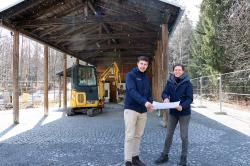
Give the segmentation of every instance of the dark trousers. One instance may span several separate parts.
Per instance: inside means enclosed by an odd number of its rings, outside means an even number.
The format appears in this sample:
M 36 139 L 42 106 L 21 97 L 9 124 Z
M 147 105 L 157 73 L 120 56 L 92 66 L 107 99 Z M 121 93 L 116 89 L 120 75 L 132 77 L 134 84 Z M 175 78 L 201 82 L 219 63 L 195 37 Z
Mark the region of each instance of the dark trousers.
M 163 154 L 168 155 L 170 150 L 170 146 L 171 146 L 174 133 L 177 124 L 179 121 L 180 127 L 180 132 L 182 143 L 182 150 L 181 155 L 183 156 L 187 156 L 188 144 L 188 128 L 191 115 L 183 116 L 174 116 L 169 114 L 168 119 L 168 129 L 164 147 Z

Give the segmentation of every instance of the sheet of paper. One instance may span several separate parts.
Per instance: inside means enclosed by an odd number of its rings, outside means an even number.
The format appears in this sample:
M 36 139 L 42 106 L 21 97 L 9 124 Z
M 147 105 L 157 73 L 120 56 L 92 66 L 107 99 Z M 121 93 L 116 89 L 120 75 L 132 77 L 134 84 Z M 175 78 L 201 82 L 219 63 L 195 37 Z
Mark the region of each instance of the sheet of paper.
M 179 105 L 180 101 L 176 102 L 162 103 L 158 103 L 160 102 L 153 101 L 153 105 L 154 109 L 166 109 L 175 108 Z

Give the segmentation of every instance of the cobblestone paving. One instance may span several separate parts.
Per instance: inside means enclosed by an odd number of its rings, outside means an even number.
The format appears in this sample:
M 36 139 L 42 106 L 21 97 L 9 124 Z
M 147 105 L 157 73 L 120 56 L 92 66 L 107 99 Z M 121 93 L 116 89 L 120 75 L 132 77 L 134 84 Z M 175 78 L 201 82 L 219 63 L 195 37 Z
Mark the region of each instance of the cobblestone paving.
M 123 113 L 122 106 L 109 104 L 105 109 L 104 113 L 93 117 L 88 117 L 85 115 L 78 115 L 71 117 L 66 116 L 44 125 L 37 125 L 32 129 L 0 142 L 0 166 L 10 166 L 14 165 L 23 166 L 31 166 L 35 165 L 42 166 L 51 166 L 55 165 L 66 166 L 119 166 L 123 165 L 123 155 L 124 133 Z M 250 137 L 243 135 L 236 131 L 224 126 L 197 113 L 193 112 L 190 125 L 189 140 L 190 141 L 189 148 L 188 165 L 201 166 L 250 166 L 250 156 L 249 152 L 250 146 Z M 148 166 L 154 166 L 153 161 L 157 158 L 161 151 L 163 146 L 166 133 L 166 130 L 160 126 L 159 119 L 155 113 L 149 113 L 147 125 L 142 142 L 141 153 L 142 160 L 146 162 Z M 179 135 L 179 126 L 177 126 L 170 154 L 170 161 L 165 166 L 177 165 L 180 155 L 181 141 Z

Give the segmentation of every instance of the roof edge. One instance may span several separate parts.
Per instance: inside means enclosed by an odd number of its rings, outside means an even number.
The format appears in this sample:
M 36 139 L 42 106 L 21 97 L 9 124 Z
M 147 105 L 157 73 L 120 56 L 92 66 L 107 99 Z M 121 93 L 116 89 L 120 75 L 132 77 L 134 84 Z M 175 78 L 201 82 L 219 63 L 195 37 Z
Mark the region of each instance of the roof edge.
M 178 16 L 172 26 L 170 30 L 169 28 L 169 37 L 171 37 L 176 28 L 180 21 L 184 13 L 185 9 L 185 7 L 181 5 L 174 2 L 175 1 L 163 0 L 158 0 L 162 2 L 176 7 L 180 9 L 179 10 Z
M 184 9 L 179 8 L 181 9 L 180 10 L 178 16 L 173 24 L 173 27 L 172 25 L 171 29 L 169 33 L 169 36 L 170 38 L 178 25 L 184 13 Z
M 15 2 L 13 2 L 6 6 L 0 9 L 0 12 L 4 11 L 20 3 L 24 1 L 25 0 L 18 0 Z

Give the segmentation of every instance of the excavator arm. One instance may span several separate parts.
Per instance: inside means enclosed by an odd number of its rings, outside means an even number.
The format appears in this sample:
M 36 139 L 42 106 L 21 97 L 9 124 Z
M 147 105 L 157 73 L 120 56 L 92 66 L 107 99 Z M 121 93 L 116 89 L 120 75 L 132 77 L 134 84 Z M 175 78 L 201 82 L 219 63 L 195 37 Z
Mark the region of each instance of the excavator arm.
M 111 63 L 113 64 L 107 68 L 101 75 L 99 79 L 99 88 L 100 102 L 103 106 L 104 102 L 104 99 L 105 95 L 104 84 L 106 80 L 106 79 L 110 77 L 110 79 L 112 75 L 113 79 L 114 77 L 116 89 L 118 89 L 118 83 L 121 83 L 120 71 L 118 66 L 116 62 L 113 62 L 115 63 Z

